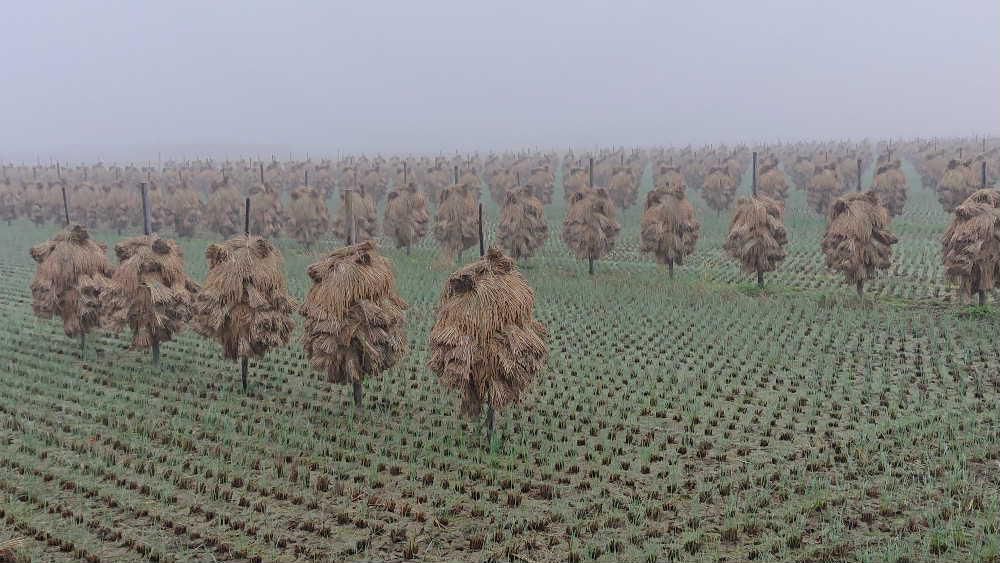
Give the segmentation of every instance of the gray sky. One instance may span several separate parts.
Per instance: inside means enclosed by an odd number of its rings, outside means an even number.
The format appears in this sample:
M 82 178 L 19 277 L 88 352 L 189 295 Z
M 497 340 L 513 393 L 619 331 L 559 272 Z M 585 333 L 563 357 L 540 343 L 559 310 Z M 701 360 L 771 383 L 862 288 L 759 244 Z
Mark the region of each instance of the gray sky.
M 998 132 L 1000 123 L 1000 3 L 995 0 L 691 1 L 687 2 L 489 1 L 222 2 L 218 1 L 56 2 L 10 2 L 4 9 L 0 95 L 0 160 L 134 159 L 176 156 L 259 154 L 336 155 L 337 151 L 429 152 L 500 148 L 710 143 L 719 141 L 968 135 Z

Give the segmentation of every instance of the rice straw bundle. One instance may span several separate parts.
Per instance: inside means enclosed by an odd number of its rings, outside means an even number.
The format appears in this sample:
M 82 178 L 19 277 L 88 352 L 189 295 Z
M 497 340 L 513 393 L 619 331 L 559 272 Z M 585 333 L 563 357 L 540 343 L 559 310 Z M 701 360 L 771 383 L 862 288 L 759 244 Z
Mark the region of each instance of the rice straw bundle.
M 201 220 L 201 216 L 203 204 L 197 191 L 185 184 L 172 193 L 168 199 L 167 204 L 170 207 L 174 231 L 179 237 L 193 237 Z
M 270 183 L 259 183 L 250 188 L 249 195 L 251 202 L 251 225 L 254 232 L 265 238 L 277 237 L 281 232 L 285 219 L 279 191 Z
M 758 194 L 779 201 L 784 202 L 787 197 L 788 185 L 784 173 L 779 169 L 777 159 L 772 156 L 768 156 L 763 159 L 759 170 L 758 183 Z
M 355 232 L 357 236 L 356 243 L 377 238 L 378 232 L 376 204 L 365 188 L 361 188 L 353 190 L 341 190 L 341 204 L 336 212 L 333 227 L 333 232 L 338 239 L 348 240 L 351 230 L 351 226 L 347 220 L 348 198 L 350 198 L 351 213 L 353 218 Z
M 971 161 L 965 161 L 953 159 L 947 163 L 947 167 L 937 184 L 938 199 L 945 211 L 950 213 L 959 205 L 966 201 L 980 186 L 971 167 Z
M 361 383 L 365 378 L 377 376 L 397 363 L 406 354 L 405 314 L 406 304 L 399 296 L 390 262 L 379 254 L 374 241 L 368 241 L 338 249 L 308 267 L 308 275 L 314 283 L 299 311 L 305 319 L 303 342 L 305 352 L 314 369 L 326 374 L 330 382 L 341 384 L 353 383 L 356 407 L 361 407 Z
M 293 326 L 291 316 L 295 308 L 294 300 L 288 295 L 281 254 L 271 243 L 259 236 L 239 235 L 223 243 L 210 245 L 206 251 L 209 268 L 206 280 L 194 301 L 194 328 L 200 334 L 222 344 L 225 359 L 262 357 L 270 349 L 286 345 L 289 341 Z
M 224 237 L 231 237 L 243 231 L 244 199 L 237 188 L 227 179 L 217 186 L 214 192 L 209 198 L 205 207 L 205 214 L 208 226 L 212 231 Z
M 532 192 L 530 188 L 522 186 L 508 190 L 497 229 L 498 243 L 515 261 L 532 257 L 538 249 L 544 245 L 548 237 L 548 225 L 545 217 L 543 204 Z
M 907 197 L 906 186 L 906 178 L 900 168 L 901 164 L 899 160 L 881 163 L 877 169 L 873 181 L 872 190 L 877 194 L 879 201 L 883 203 L 891 217 L 899 216 L 903 211 Z
M 630 168 L 625 165 L 613 167 L 613 174 L 610 179 L 608 188 L 612 198 L 617 208 L 623 210 L 635 205 L 638 193 L 638 181 Z
M 445 387 L 457 390 L 461 395 L 461 414 L 472 417 L 479 416 L 484 405 L 489 409 L 489 433 L 493 431 L 493 413 L 522 402 L 525 394 L 547 361 L 546 330 L 543 324 L 534 318 L 534 294 L 512 260 L 495 247 L 491 247 L 483 258 L 458 270 L 448 278 L 438 305 L 436 321 L 430 333 L 429 344 L 431 354 L 428 365 Z
M 720 165 L 709 168 L 709 174 L 705 177 L 702 190 L 702 194 L 708 206 L 719 214 L 723 211 L 729 209 L 733 204 L 737 189 L 737 182 L 728 174 L 725 166 Z
M 825 215 L 834 201 L 845 191 L 835 164 L 830 163 L 823 166 L 817 166 L 816 170 L 807 187 L 807 201 L 809 205 L 817 214 Z
M 616 209 L 605 188 L 585 188 L 576 192 L 570 200 L 570 207 L 564 221 L 562 235 L 563 240 L 578 259 L 588 259 L 590 273 L 594 274 L 594 261 L 606 256 L 613 248 L 621 227 L 616 220 Z
M 106 246 L 91 239 L 87 230 L 82 225 L 72 225 L 59 232 L 50 240 L 32 247 L 29 253 L 38 265 L 31 287 L 33 311 L 38 317 L 48 319 L 56 315 L 62 319 L 65 334 L 70 337 L 83 336 L 92 329 L 100 326 L 101 316 L 99 295 L 112 273 L 112 267 L 106 256 Z
M 648 194 L 644 212 L 641 221 L 641 251 L 653 253 L 658 263 L 667 265 L 672 278 L 674 265 L 683 265 L 683 258 L 693 253 L 698 237 L 700 225 L 695 216 L 694 207 L 686 197 L 683 188 L 678 185 L 652 191 Z
M 433 233 L 434 237 L 449 257 L 459 257 L 464 250 L 472 247 L 478 242 L 477 199 L 471 187 L 466 184 L 460 183 L 448 187 L 441 192 L 439 205 L 434 220 Z
M 397 247 L 406 249 L 407 254 L 410 254 L 411 246 L 418 243 L 426 236 L 430 219 L 426 197 L 418 189 L 416 183 L 409 181 L 389 193 L 383 222 L 386 235 L 393 239 Z
M 889 230 L 890 216 L 873 191 L 851 193 L 837 199 L 831 207 L 826 232 L 820 245 L 826 257 L 826 266 L 844 274 L 846 283 L 855 285 L 859 296 L 863 295 L 864 282 L 875 277 L 876 271 L 888 269 L 891 264 L 891 246 L 899 241 Z
M 1000 276 L 1000 191 L 993 189 L 982 189 L 975 192 L 954 210 L 953 218 L 942 240 L 943 262 L 947 278 L 958 283 L 961 298 L 967 302 L 973 294 L 978 294 L 980 305 L 985 303 L 986 292 L 994 289 Z
M 756 273 L 758 285 L 763 287 L 763 273 L 774 271 L 786 256 L 787 233 L 783 224 L 783 203 L 763 196 L 756 196 L 749 198 L 741 198 L 737 203 L 736 209 L 724 247 L 728 254 L 739 262 L 746 273 Z
M 304 185 L 296 188 L 291 192 L 291 200 L 288 206 L 288 215 L 291 237 L 307 248 L 311 248 L 320 238 L 323 234 L 330 230 L 330 219 L 326 204 L 320 191 L 313 187 Z
M 110 328 L 119 331 L 127 327 L 132 331 L 132 347 L 139 349 L 155 348 L 161 343 L 169 341 L 187 325 L 192 315 L 192 302 L 199 289 L 197 284 L 187 277 L 184 267 L 183 252 L 176 242 L 153 235 L 131 237 L 114 245 L 119 263 L 102 295 L 104 299 L 104 314 Z

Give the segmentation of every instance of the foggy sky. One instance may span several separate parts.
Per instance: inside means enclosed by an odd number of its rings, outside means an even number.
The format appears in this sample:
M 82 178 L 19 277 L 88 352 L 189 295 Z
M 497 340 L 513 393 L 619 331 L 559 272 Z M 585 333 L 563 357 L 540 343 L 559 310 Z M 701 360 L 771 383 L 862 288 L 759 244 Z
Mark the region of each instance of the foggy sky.
M 51 2 L 8 2 L 0 39 L 0 161 L 127 159 L 266 154 L 336 156 L 337 151 L 420 152 L 533 147 L 672 145 L 724 142 L 993 134 L 1000 131 L 1000 6 L 996 0 L 922 1 L 695 1 L 681 2 L 491 1 L 219 2 L 215 1 Z

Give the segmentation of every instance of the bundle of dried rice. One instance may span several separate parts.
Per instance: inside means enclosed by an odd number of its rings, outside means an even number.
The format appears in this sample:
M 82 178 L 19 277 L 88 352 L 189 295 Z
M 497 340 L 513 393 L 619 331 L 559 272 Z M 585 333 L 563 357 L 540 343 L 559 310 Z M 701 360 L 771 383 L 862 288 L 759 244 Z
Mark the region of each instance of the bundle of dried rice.
M 173 227 L 176 234 L 181 237 L 193 237 L 201 220 L 201 216 L 203 204 L 197 191 L 185 184 L 170 195 L 167 204 L 170 208 L 171 215 L 173 219 Z
M 333 227 L 333 231 L 336 237 L 345 241 L 349 239 L 351 226 L 347 219 L 348 204 L 347 200 L 350 196 L 350 209 L 357 238 L 354 242 L 362 242 L 368 240 L 373 240 L 378 236 L 377 213 L 375 202 L 364 187 L 354 190 L 341 190 L 341 204 L 336 212 Z
M 99 326 L 101 320 L 99 294 L 112 272 L 112 267 L 106 256 L 106 246 L 91 239 L 87 230 L 82 225 L 72 225 L 59 232 L 50 240 L 32 247 L 30 253 L 38 265 L 31 287 L 34 313 L 45 320 L 55 315 L 62 319 L 66 336 L 80 336 L 82 345 L 84 335 L 92 329 Z
M 905 175 L 900 168 L 901 164 L 899 160 L 881 163 L 876 171 L 873 182 L 872 189 L 877 195 L 880 202 L 884 204 L 891 217 L 899 216 L 903 211 L 907 196 Z
M 950 213 L 958 206 L 964 202 L 981 186 L 971 167 L 971 161 L 965 161 L 953 159 L 948 162 L 947 167 L 937 184 L 938 199 L 945 211 Z
M 291 193 L 291 200 L 288 207 L 288 214 L 291 236 L 298 242 L 309 249 L 325 233 L 330 229 L 330 219 L 326 204 L 320 191 L 311 186 L 303 186 L 296 187 Z
M 69 199 L 70 215 L 74 221 L 92 228 L 97 228 L 100 224 L 101 217 L 100 204 L 100 193 L 97 186 L 88 182 L 84 182 L 77 185 L 73 188 L 72 195 Z
M 614 167 L 612 175 L 609 182 L 609 191 L 614 202 L 617 208 L 623 210 L 635 205 L 638 193 L 638 182 L 630 167 L 622 165 Z
M 384 217 L 384 227 L 386 234 L 394 240 L 398 248 L 405 248 L 408 256 L 410 254 L 411 246 L 420 242 L 426 235 L 430 218 L 428 210 L 427 199 L 418 189 L 416 183 L 410 181 L 389 192 Z
M 10 180 L 6 178 L 0 186 L 0 220 L 5 220 L 9 226 L 12 222 L 17 219 L 22 205 L 21 201 L 22 191 L 14 187 Z
M 49 201 L 51 198 L 51 193 L 42 183 L 38 182 L 33 185 L 28 187 L 24 192 L 23 204 L 26 217 L 37 227 L 43 225 L 49 218 Z
M 547 165 L 538 167 L 532 168 L 525 184 L 527 186 L 531 188 L 533 192 L 544 205 L 551 204 L 554 191 L 554 177 Z
M 510 189 L 507 193 L 497 230 L 498 243 L 515 261 L 532 257 L 538 249 L 544 245 L 548 237 L 548 226 L 544 213 L 544 207 L 542 203 L 532 192 L 530 188 L 522 186 Z
M 210 245 L 206 252 L 209 269 L 205 284 L 195 297 L 193 326 L 198 333 L 221 343 L 225 359 L 262 357 L 271 348 L 283 346 L 288 343 L 293 327 L 291 316 L 295 307 L 294 300 L 288 295 L 281 254 L 271 243 L 259 236 L 239 235 L 223 243 Z
M 975 192 L 954 210 L 954 216 L 942 240 L 943 262 L 947 278 L 958 283 L 962 299 L 967 302 L 973 293 L 978 294 L 979 304 L 985 304 L 986 292 L 992 290 L 1000 277 L 1000 191 L 993 189 L 982 189 Z
M 783 222 L 783 203 L 763 196 L 755 196 L 750 198 L 741 198 L 737 203 L 736 211 L 732 221 L 724 248 L 730 256 L 739 261 L 743 270 L 749 273 L 756 273 L 758 285 L 763 286 L 765 272 L 773 272 L 786 256 L 787 235 Z
M 313 283 L 299 312 L 306 319 L 302 339 L 305 352 L 315 370 L 326 374 L 330 382 L 353 385 L 355 406 L 361 408 L 362 381 L 367 377 L 376 377 L 397 363 L 406 354 L 405 314 L 406 304 L 399 296 L 390 262 L 379 254 L 375 242 L 369 241 L 338 249 L 307 268 Z
M 876 270 L 887 270 L 891 263 L 891 246 L 899 241 L 889 230 L 890 216 L 873 191 L 851 193 L 836 199 L 830 210 L 827 227 L 821 246 L 826 258 L 827 267 L 844 273 L 846 283 L 854 284 L 860 298 L 863 294 L 864 281 L 875 278 Z
M 434 220 L 433 235 L 443 249 L 449 257 L 460 257 L 462 252 L 476 244 L 478 239 L 477 200 L 472 188 L 466 184 L 461 183 L 450 186 L 442 191 L 436 215 Z
M 695 216 L 694 207 L 686 197 L 682 187 L 671 187 L 652 191 L 648 194 L 644 212 L 641 221 L 641 251 L 653 253 L 659 263 L 668 266 L 670 276 L 673 277 L 674 264 L 682 265 L 684 257 L 693 253 L 698 237 L 700 225 Z
M 683 189 L 685 186 L 685 179 L 678 166 L 660 162 L 654 181 L 654 189 L 675 189 L 679 187 Z
M 102 214 L 105 218 L 108 226 L 120 235 L 129 228 L 137 225 L 140 214 L 135 211 L 141 207 L 140 197 L 133 191 L 126 189 L 122 183 L 117 183 L 113 185 L 104 187 L 104 194 L 102 198 Z
M 462 395 L 461 414 L 477 417 L 485 404 L 488 408 L 488 431 L 492 433 L 495 412 L 521 402 L 527 390 L 547 361 L 548 351 L 545 341 L 547 334 L 545 326 L 534 318 L 534 294 L 512 260 L 495 247 L 491 247 L 485 257 L 453 273 L 447 281 L 438 305 L 436 320 L 430 334 L 429 343 L 431 355 L 428 364 L 444 386 L 458 390 Z
M 838 174 L 835 164 L 831 163 L 821 166 L 817 166 L 814 174 L 807 187 L 807 203 L 817 214 L 825 215 L 828 211 L 834 200 L 844 193 L 844 187 Z
M 280 233 L 285 219 L 279 191 L 270 183 L 257 183 L 248 191 L 251 202 L 251 226 L 254 233 L 258 233 L 263 237 L 268 238 L 277 237 Z
M 776 158 L 772 156 L 767 156 L 762 161 L 759 169 L 758 184 L 758 194 L 779 201 L 784 202 L 787 197 L 788 185 L 784 174 L 778 166 L 778 162 Z
M 216 186 L 214 193 L 209 198 L 205 207 L 205 214 L 208 226 L 212 231 L 224 237 L 230 237 L 243 231 L 245 201 L 238 189 L 227 180 Z
M 501 204 L 505 201 L 506 193 L 516 185 L 516 178 L 514 174 L 506 168 L 500 168 L 491 175 L 489 182 L 489 188 L 491 196 L 494 202 Z
M 578 259 L 588 259 L 590 275 L 594 274 L 594 261 L 604 257 L 612 250 L 621 227 L 616 220 L 616 209 L 605 188 L 591 189 L 587 188 L 575 193 L 570 200 L 570 207 L 564 221 L 562 236 L 564 241 Z
M 191 320 L 193 296 L 198 292 L 198 285 L 189 278 L 184 270 L 183 253 L 177 242 L 154 235 L 131 237 L 114 245 L 119 263 L 102 295 L 104 302 L 104 313 L 110 328 L 119 331 L 127 327 L 133 332 L 132 347 L 139 349 L 154 348 L 154 363 L 157 363 L 158 344 L 170 341 Z
M 577 193 L 589 189 L 589 174 L 587 169 L 578 166 L 574 166 L 569 169 L 569 173 L 563 178 L 564 197 L 567 202 L 571 201 Z
M 732 206 L 737 190 L 737 182 L 728 174 L 725 166 L 721 165 L 711 167 L 708 174 L 705 178 L 702 191 L 702 194 L 708 206 L 719 214 L 723 211 L 728 209 Z
M 152 232 L 156 232 L 161 231 L 174 224 L 174 219 L 172 210 L 167 204 L 168 197 L 163 188 L 155 182 L 147 182 L 148 190 L 147 195 L 150 208 L 150 224 Z

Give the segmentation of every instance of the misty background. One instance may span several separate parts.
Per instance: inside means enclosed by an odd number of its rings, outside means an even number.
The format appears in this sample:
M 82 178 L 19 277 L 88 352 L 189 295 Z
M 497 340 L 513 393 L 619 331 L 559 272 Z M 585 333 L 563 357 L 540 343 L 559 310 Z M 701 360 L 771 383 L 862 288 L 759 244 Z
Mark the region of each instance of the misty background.
M 364 151 L 430 153 L 460 150 L 656 145 L 996 134 L 1000 121 L 1000 3 L 995 0 L 925 1 L 592 2 L 582 1 L 448 1 L 400 2 L 361 0 L 354 2 L 14 2 L 6 5 L 0 43 L 4 79 L 0 85 L 0 161 L 119 161 L 168 158 L 266 156 L 305 158 Z

